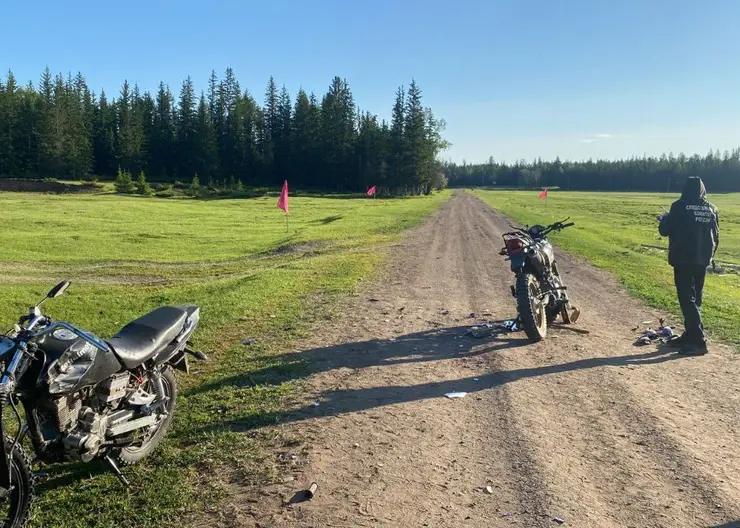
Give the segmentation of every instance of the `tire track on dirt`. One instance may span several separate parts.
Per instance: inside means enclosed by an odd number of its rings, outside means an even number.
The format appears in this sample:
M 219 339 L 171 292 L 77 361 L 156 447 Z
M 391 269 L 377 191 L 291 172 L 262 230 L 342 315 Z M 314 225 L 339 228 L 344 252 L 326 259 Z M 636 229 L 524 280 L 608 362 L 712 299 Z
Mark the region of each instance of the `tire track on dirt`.
M 443 527 L 551 526 L 556 516 L 579 528 L 717 526 L 740 519 L 740 455 L 734 452 L 740 436 L 736 427 L 740 397 L 734 381 L 740 374 L 740 363 L 729 360 L 733 351 L 716 345 L 708 357 L 680 359 L 650 348 L 633 348 L 634 324 L 661 316 L 627 296 L 608 275 L 556 249 L 562 273 L 576 304 L 584 311 L 578 326 L 592 331 L 588 336 L 552 327 L 544 342 L 531 346 L 517 334 L 477 340 L 465 334 L 465 327 L 476 322 L 468 314 L 490 312 L 492 320 L 512 317 L 516 306 L 509 289 L 514 277 L 499 252 L 508 221 L 472 195 L 460 193 L 393 249 L 385 278 L 374 281 L 363 296 L 348 300 L 339 320 L 320 329 L 321 333 L 300 345 L 312 373 L 307 397 L 283 417 L 282 430 L 307 440 L 295 449 L 290 482 L 279 482 L 262 491 L 258 505 L 251 489 L 237 490 L 227 506 L 233 514 L 215 526 L 308 527 L 356 526 Z M 314 480 L 319 483 L 319 493 L 311 502 L 284 506 L 294 492 Z M 464 399 L 445 399 L 445 392 L 467 391 Z
M 661 400 L 649 394 L 656 384 L 626 383 L 623 372 L 615 372 L 615 366 L 629 371 L 654 364 L 670 368 L 669 362 L 677 356 L 651 352 L 640 358 L 640 351 L 629 345 L 634 336 L 628 333 L 634 324 L 645 319 L 656 321 L 659 315 L 640 306 L 614 285 L 613 279 L 560 251 L 556 251 L 561 263 L 565 260 L 566 282 L 575 290 L 589 294 L 575 297 L 576 304 L 584 308 L 583 323 L 596 331 L 587 339 L 566 335 L 564 331 L 554 331 L 547 341 L 532 347 L 534 353 L 556 354 L 560 348 L 560 359 L 576 356 L 567 351 L 603 353 L 603 369 L 591 364 L 588 376 L 573 376 L 557 381 L 561 388 L 550 387 L 548 415 L 566 416 L 576 414 L 577 420 L 566 419 L 563 423 L 577 433 L 577 442 L 570 443 L 581 456 L 566 455 L 560 462 L 571 468 L 581 467 L 581 488 L 588 488 L 595 474 L 600 476 L 589 498 L 598 500 L 610 520 L 594 522 L 595 526 L 635 526 L 707 526 L 736 518 L 737 508 L 730 497 L 737 496 L 737 488 L 728 496 L 728 486 L 718 486 L 722 479 L 713 478 L 704 467 L 697 467 L 697 457 L 674 437 L 675 427 L 664 429 L 672 420 L 653 415 L 654 403 Z M 541 384 L 529 397 L 521 390 L 520 412 L 531 417 L 537 404 L 534 394 L 549 390 L 544 386 L 552 381 Z M 691 399 L 706 400 L 708 394 L 698 395 L 694 387 L 687 387 L 682 377 L 663 379 L 658 385 L 668 384 L 693 394 Z M 501 232 L 508 229 L 504 218 L 497 215 L 485 218 L 489 232 Z M 563 480 L 563 471 L 554 471 L 548 482 Z M 543 458 L 551 457 L 553 445 L 540 448 Z M 510 370 L 519 366 L 510 362 L 505 365 L 497 364 L 498 368 Z M 572 503 L 584 503 L 582 495 Z M 568 483 L 558 487 L 563 490 L 574 483 Z M 633 354 L 633 364 L 629 365 L 629 356 Z M 532 430 L 543 429 L 533 424 Z

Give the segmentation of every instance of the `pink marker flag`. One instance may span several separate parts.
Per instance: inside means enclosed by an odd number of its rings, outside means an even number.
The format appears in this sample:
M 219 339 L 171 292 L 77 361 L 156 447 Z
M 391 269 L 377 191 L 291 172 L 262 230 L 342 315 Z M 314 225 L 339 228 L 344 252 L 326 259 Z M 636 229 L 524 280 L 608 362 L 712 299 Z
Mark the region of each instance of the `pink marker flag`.
M 539 195 L 538 199 L 540 199 L 547 198 L 548 194 L 548 190 L 546 187 Z
M 369 196 L 375 196 L 376 192 L 376 187 L 375 185 L 368 189 L 368 190 L 366 194 Z
M 277 205 L 278 208 L 284 211 L 286 216 L 289 215 L 288 187 L 288 183 L 285 179 L 282 189 Z

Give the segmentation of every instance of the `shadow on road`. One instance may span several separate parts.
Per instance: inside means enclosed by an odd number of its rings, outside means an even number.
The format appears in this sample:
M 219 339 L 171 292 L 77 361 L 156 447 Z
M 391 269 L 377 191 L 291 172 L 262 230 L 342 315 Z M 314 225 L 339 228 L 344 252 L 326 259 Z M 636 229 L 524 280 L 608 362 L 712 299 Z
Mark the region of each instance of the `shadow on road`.
M 276 384 L 314 374 L 342 368 L 357 369 L 402 363 L 425 362 L 456 358 L 469 358 L 492 352 L 524 346 L 530 342 L 513 334 L 487 339 L 476 339 L 466 334 L 468 328 L 458 327 L 411 334 L 393 339 L 365 341 L 309 350 L 278 356 L 278 365 L 219 382 L 194 388 L 191 393 L 196 393 L 219 389 L 225 385 L 248 388 L 263 384 Z M 389 385 L 366 388 L 327 390 L 319 395 L 319 406 L 309 405 L 281 413 L 268 413 L 239 417 L 229 417 L 206 426 L 201 432 L 224 429 L 244 431 L 270 424 L 292 422 L 356 412 L 402 403 L 442 397 L 449 392 L 475 393 L 528 378 L 601 367 L 642 366 L 666 362 L 681 357 L 661 349 L 649 352 L 619 356 L 588 358 L 564 363 L 488 373 L 459 379 L 408 385 Z
M 267 358 L 274 365 L 216 382 L 201 385 L 190 390 L 187 394 L 197 394 L 220 388 L 225 385 L 240 387 L 248 387 L 267 384 L 276 385 L 299 378 L 340 368 L 359 369 L 367 367 L 433 361 L 456 358 L 477 356 L 497 350 L 525 346 L 529 342 L 526 338 L 476 339 L 467 334 L 469 327 L 455 327 L 410 334 L 391 339 L 358 342 L 297 352 L 293 352 Z

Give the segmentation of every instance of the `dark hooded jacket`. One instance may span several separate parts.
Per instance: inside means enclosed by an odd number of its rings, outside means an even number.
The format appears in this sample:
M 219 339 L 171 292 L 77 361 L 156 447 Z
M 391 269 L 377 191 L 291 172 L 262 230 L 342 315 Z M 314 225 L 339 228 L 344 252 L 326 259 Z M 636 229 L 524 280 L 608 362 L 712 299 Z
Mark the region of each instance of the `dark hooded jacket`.
M 674 266 L 690 265 L 703 266 L 708 266 L 713 258 L 719 243 L 719 229 L 718 212 L 715 206 L 706 199 L 706 189 L 700 177 L 689 177 L 685 183 L 680 199 L 672 204 L 669 214 L 665 215 L 659 225 L 660 235 L 669 237 L 669 265 Z

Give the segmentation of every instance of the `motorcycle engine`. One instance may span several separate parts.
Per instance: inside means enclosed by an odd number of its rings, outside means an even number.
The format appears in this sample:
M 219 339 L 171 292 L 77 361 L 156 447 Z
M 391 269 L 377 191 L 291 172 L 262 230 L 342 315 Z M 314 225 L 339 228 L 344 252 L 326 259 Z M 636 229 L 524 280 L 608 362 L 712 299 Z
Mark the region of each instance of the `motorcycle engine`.
M 114 376 L 94 388 L 68 395 L 51 398 L 41 409 L 41 426 L 44 438 L 57 437 L 60 432 L 65 459 L 89 462 L 97 455 L 105 439 L 108 415 L 120 405 L 123 399 L 129 392 L 131 376 L 127 371 Z M 53 419 L 55 423 L 51 423 L 49 415 L 53 415 Z M 53 432 L 54 427 L 59 432 Z

